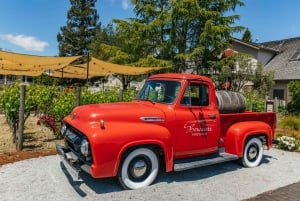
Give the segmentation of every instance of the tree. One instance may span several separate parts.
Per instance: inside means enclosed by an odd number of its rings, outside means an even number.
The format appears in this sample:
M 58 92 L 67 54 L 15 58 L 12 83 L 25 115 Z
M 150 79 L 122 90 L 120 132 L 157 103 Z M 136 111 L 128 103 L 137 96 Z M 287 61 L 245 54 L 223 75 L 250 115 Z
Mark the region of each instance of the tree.
M 212 76 L 212 77 L 216 84 L 216 89 L 225 89 L 233 91 L 242 91 L 246 85 L 252 85 L 252 88 L 259 91 L 259 94 L 264 98 L 268 93 L 273 84 L 273 78 L 272 73 L 264 74 L 263 69 L 261 63 L 253 60 L 252 56 L 242 53 L 235 53 L 230 56 L 226 58 L 224 58 L 217 62 L 214 62 L 215 68 L 218 68 L 216 75 Z
M 171 63 L 166 61 L 155 58 L 152 56 L 147 56 L 145 49 L 140 48 L 143 47 L 138 43 L 141 41 L 136 38 L 138 32 L 134 31 L 130 31 L 136 29 L 129 29 L 129 31 L 125 28 L 120 31 L 117 30 L 110 24 L 105 27 L 99 29 L 90 46 L 91 54 L 92 52 L 93 57 L 116 64 L 129 65 L 137 67 L 141 66 L 156 67 L 158 66 L 163 67 L 171 66 Z M 128 88 L 129 84 L 132 80 L 137 79 L 144 76 L 117 75 L 116 75 L 115 76 L 121 81 L 124 91 Z M 120 20 L 120 23 L 125 27 L 127 23 L 122 24 Z
M 61 27 L 60 31 L 57 35 L 57 40 L 59 44 L 59 56 L 67 56 L 88 55 L 88 47 L 96 33 L 96 31 L 99 27 L 97 10 L 95 8 L 95 4 L 97 0 L 70 0 L 71 6 L 70 10 L 68 11 L 67 18 L 67 24 Z
M 253 86 L 252 88 L 258 91 L 260 96 L 260 98 L 265 98 L 269 93 L 274 84 L 274 73 L 273 71 L 265 72 L 263 71 L 263 67 L 261 63 L 259 62 L 258 61 L 254 76 L 252 80 L 253 84 Z
M 137 63 L 140 59 L 151 58 L 172 62 L 173 71 L 178 72 L 183 72 L 191 66 L 196 66 L 195 73 L 202 73 L 202 69 L 211 67 L 210 62 L 218 59 L 218 55 L 227 47 L 230 45 L 229 41 L 233 33 L 243 30 L 241 26 L 234 26 L 234 22 L 239 19 L 239 15 L 229 15 L 230 11 L 234 11 L 237 6 L 244 6 L 243 2 L 239 0 L 184 0 L 180 1 L 172 0 L 132 0 L 136 17 L 125 20 L 114 19 L 113 22 L 116 23 L 115 37 L 119 43 L 114 45 L 119 48 L 111 48 L 112 45 L 106 46 L 101 45 L 105 41 L 98 40 L 98 45 L 93 45 L 94 51 L 104 56 L 103 48 L 108 48 L 111 52 L 117 49 L 123 55 L 120 61 L 120 54 L 113 53 L 112 58 L 105 57 L 109 61 L 118 61 L 118 64 L 132 64 Z M 126 54 L 126 59 L 123 58 Z
M 288 86 L 289 91 L 292 93 L 292 99 L 287 105 L 287 111 L 291 114 L 295 115 L 299 115 L 300 113 L 300 82 L 298 81 L 293 81 L 289 83 Z
M 187 61 L 198 67 L 198 74 L 203 67 L 209 67 L 209 60 L 215 60 L 222 50 L 229 45 L 229 40 L 232 34 L 243 29 L 238 26 L 233 26 L 235 20 L 239 19 L 239 15 L 229 15 L 230 11 L 234 11 L 237 6 L 244 6 L 243 2 L 236 0 L 183 0 L 179 1 L 173 0 L 132 0 L 135 10 L 136 18 L 125 21 L 119 20 L 114 21 L 117 25 L 118 31 L 123 34 L 130 33 L 125 39 L 126 45 L 132 46 L 133 53 L 144 53 L 143 57 L 150 55 L 163 60 L 172 60 L 174 67 L 174 71 L 178 72 L 185 71 L 188 66 Z
M 229 89 L 232 91 L 240 91 L 244 87 L 247 82 L 251 80 L 251 76 L 252 78 L 254 73 L 253 67 L 253 63 L 251 62 L 251 58 L 249 55 L 242 53 L 233 53 L 233 54 L 226 58 L 221 59 L 220 61 L 215 64 L 219 67 L 219 71 L 216 76 L 214 74 L 213 78 L 216 83 L 216 88 L 221 89 Z
M 89 48 L 91 52 L 94 57 L 106 61 L 110 59 L 111 55 L 109 50 L 106 50 L 106 47 L 120 47 L 118 48 L 119 50 L 122 46 L 123 45 L 119 45 L 123 42 L 117 38 L 117 34 L 112 24 L 109 24 L 105 27 L 99 27 L 101 28 L 97 29 L 96 34 L 91 43 L 89 47 Z
M 247 27 L 242 37 L 242 41 L 243 41 L 251 43 L 252 41 L 252 35 L 249 29 Z

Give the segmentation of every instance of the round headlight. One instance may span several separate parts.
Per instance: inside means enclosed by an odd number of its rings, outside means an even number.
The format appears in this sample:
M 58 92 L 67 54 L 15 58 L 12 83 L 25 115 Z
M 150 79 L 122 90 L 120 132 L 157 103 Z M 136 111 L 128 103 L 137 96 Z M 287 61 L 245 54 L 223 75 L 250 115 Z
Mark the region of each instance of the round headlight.
M 88 156 L 89 154 L 89 144 L 87 140 L 85 139 L 83 139 L 81 143 L 81 148 L 80 146 L 81 154 L 83 154 L 84 156 Z

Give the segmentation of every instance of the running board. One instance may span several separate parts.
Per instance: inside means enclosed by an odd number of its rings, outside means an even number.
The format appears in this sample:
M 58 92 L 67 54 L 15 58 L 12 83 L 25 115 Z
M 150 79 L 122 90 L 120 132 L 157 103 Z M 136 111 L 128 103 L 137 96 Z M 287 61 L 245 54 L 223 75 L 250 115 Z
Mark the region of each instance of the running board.
M 229 161 L 236 160 L 239 158 L 237 155 L 235 155 L 223 152 L 217 154 L 212 157 L 200 157 L 196 159 L 183 160 L 179 160 L 174 162 L 174 171 L 182 171 L 194 168 L 196 168 L 211 165 Z

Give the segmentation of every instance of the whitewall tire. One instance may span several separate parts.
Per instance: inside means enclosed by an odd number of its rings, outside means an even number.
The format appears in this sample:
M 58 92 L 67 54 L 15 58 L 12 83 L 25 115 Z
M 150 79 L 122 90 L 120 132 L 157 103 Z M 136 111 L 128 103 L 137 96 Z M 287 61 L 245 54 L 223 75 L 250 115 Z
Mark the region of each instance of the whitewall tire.
M 263 155 L 263 148 L 262 141 L 258 138 L 250 138 L 252 139 L 248 140 L 244 148 L 244 151 L 242 159 L 242 163 L 244 167 L 246 167 L 250 168 L 258 166 L 261 163 Z
M 123 188 L 128 189 L 135 189 L 142 188 L 148 186 L 152 184 L 156 178 L 159 170 L 159 161 L 157 155 L 151 149 L 145 148 L 137 148 L 126 155 L 119 168 L 118 174 L 117 176 L 119 181 Z

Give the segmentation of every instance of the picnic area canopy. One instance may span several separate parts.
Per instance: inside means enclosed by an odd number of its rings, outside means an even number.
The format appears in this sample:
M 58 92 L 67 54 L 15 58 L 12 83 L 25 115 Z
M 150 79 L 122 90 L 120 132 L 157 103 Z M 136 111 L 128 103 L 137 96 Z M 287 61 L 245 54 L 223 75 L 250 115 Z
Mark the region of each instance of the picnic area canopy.
M 53 76 L 58 77 L 68 77 L 77 76 L 77 78 L 85 79 L 87 76 L 87 72 L 88 70 L 89 77 L 101 76 L 112 75 L 110 74 L 132 75 L 138 75 L 145 74 L 151 72 L 160 70 L 164 68 L 165 67 L 137 67 L 115 64 L 103 61 L 92 57 L 88 64 L 83 64 L 71 66 L 72 65 L 66 66 L 66 67 L 62 69 L 56 70 L 52 73 Z
M 20 54 L 10 52 L 0 51 L 0 74 L 13 75 L 23 75 L 34 76 L 42 74 L 45 70 L 50 69 L 54 70 L 62 68 L 68 65 L 72 62 L 81 57 L 82 56 L 62 57 L 39 56 Z
M 83 56 L 57 57 L 28 55 L 2 51 L 0 51 L 0 74 L 5 75 L 16 75 L 37 76 L 49 71 L 49 75 L 56 77 L 69 78 L 75 78 L 84 79 L 99 76 L 104 76 L 113 74 L 132 75 L 137 75 L 144 74 L 162 69 L 164 67 L 136 67 L 114 64 L 97 59 L 92 57 L 88 63 L 77 65 L 71 65 L 75 61 Z

